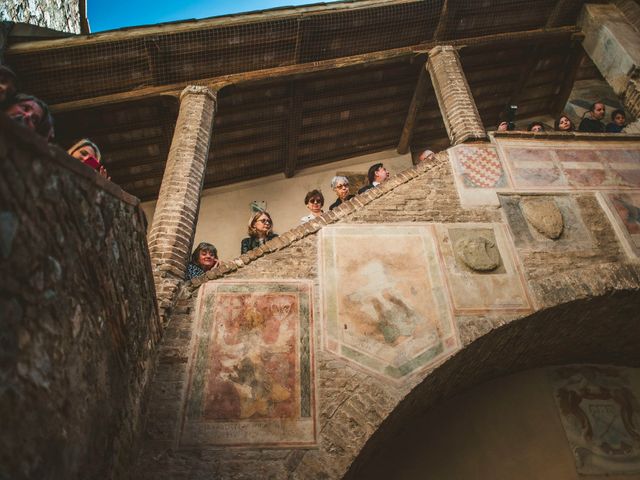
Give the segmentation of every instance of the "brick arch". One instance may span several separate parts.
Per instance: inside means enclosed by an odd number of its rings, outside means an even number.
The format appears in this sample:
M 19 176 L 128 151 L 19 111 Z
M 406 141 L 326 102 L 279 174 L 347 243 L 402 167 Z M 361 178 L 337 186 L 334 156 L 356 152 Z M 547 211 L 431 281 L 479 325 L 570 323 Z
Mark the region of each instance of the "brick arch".
M 477 338 L 424 378 L 390 413 L 366 442 L 344 476 L 345 480 L 364 478 L 369 461 L 384 451 L 386 445 L 392 444 L 403 432 L 405 428 L 433 407 L 472 387 L 499 377 L 535 368 L 553 365 L 573 363 L 593 363 L 635 367 L 640 366 L 640 355 L 637 350 L 640 343 L 640 291 L 636 288 L 606 291 L 597 296 L 578 299 L 540 310 L 530 315 L 513 321 Z

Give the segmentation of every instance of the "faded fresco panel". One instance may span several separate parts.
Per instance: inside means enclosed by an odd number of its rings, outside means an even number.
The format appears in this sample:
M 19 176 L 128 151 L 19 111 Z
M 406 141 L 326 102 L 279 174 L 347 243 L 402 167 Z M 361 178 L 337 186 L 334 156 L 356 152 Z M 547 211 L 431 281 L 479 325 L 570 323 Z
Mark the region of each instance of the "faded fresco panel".
M 610 220 L 627 255 L 632 258 L 640 258 L 640 192 L 623 192 L 598 193 L 598 199 Z
M 549 373 L 555 399 L 566 435 L 574 456 L 578 475 L 635 474 L 640 473 L 640 406 L 638 394 L 625 370 L 612 367 L 592 366 L 569 366 L 551 369 Z
M 487 313 L 496 311 L 505 312 L 528 312 L 532 310 L 532 304 L 521 268 L 507 238 L 506 227 L 500 224 L 478 224 L 444 225 L 435 225 L 438 239 L 439 255 L 443 267 L 454 314 Z
M 583 251 L 595 248 L 591 233 L 582 219 L 581 211 L 575 199 L 569 195 L 523 195 L 501 194 L 499 196 L 504 216 L 511 229 L 516 247 L 523 250 L 542 251 Z M 526 219 L 522 209 L 522 203 L 530 199 L 545 199 L 556 205 L 562 217 L 562 232 L 558 238 L 552 239 L 542 233 Z
M 490 205 L 497 205 L 495 190 L 509 187 L 505 172 L 495 147 L 489 146 L 476 146 L 460 145 L 448 150 L 460 200 L 463 206 Z
M 207 444 L 233 446 L 251 445 L 280 446 L 310 445 L 316 442 L 316 426 L 313 377 L 312 305 L 311 282 L 278 282 L 209 282 L 200 287 L 194 340 L 189 367 L 189 381 L 183 407 L 183 421 L 179 439 L 180 446 Z
M 520 188 L 543 187 L 547 187 L 551 186 L 556 187 L 566 186 L 567 182 L 561 171 L 559 166 L 556 161 L 555 157 L 550 150 L 537 148 L 530 148 L 510 147 L 505 149 L 511 172 L 514 186 Z
M 546 191 L 571 190 L 595 190 L 640 188 L 640 144 L 629 142 L 622 144 L 605 143 L 573 142 L 564 146 L 556 146 L 539 142 L 497 139 L 505 169 L 515 189 L 520 191 L 533 189 Z
M 323 329 L 326 349 L 368 370 L 398 382 L 415 372 L 438 363 L 459 348 L 459 341 L 438 264 L 431 226 L 427 225 L 359 225 L 326 227 L 321 234 L 321 263 L 324 309 Z

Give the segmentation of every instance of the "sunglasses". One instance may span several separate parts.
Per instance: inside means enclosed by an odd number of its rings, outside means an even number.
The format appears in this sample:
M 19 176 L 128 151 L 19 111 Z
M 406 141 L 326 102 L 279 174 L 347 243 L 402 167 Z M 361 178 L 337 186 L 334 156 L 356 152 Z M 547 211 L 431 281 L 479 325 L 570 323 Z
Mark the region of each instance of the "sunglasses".
M 272 222 L 271 220 L 267 219 L 260 219 L 256 221 L 264 224 L 271 224 Z
M 311 199 L 310 198 L 309 203 L 318 204 L 322 204 L 322 201 L 321 200 L 316 198 L 317 199 Z

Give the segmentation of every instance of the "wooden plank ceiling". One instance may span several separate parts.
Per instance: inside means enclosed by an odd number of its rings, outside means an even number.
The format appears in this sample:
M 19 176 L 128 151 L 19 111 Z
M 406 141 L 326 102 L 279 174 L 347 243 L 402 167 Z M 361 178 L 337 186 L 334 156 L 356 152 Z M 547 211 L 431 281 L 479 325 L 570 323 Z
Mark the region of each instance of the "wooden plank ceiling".
M 524 117 L 552 113 L 566 85 L 576 53 L 575 21 L 583 0 L 541 0 L 534 8 L 525 0 L 406 0 L 389 2 L 374 0 L 290 8 L 196 21 L 114 31 L 87 36 L 10 45 L 5 60 L 17 71 L 24 91 L 36 94 L 53 106 L 58 144 L 65 146 L 86 135 L 100 145 L 110 174 L 124 189 L 146 201 L 157 196 L 179 106 L 176 94 L 187 84 L 225 85 L 220 91 L 204 187 L 218 186 L 281 172 L 291 177 L 300 168 L 397 147 L 427 51 L 438 43 L 459 45 L 463 66 L 485 125 L 494 125 L 507 103 L 517 102 Z M 449 140 L 429 81 L 411 135 L 411 148 L 447 148 Z

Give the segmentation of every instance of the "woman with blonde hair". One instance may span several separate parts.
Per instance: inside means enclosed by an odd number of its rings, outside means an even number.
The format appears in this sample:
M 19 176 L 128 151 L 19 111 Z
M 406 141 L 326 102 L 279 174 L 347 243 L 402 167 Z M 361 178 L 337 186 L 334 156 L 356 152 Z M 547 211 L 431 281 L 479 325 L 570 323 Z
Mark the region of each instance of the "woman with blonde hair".
M 273 222 L 268 212 L 264 211 L 257 211 L 251 218 L 248 225 L 248 233 L 249 237 L 244 238 L 241 242 L 241 254 L 245 254 L 249 251 L 262 245 L 266 242 L 278 236 L 277 234 L 273 233 Z

